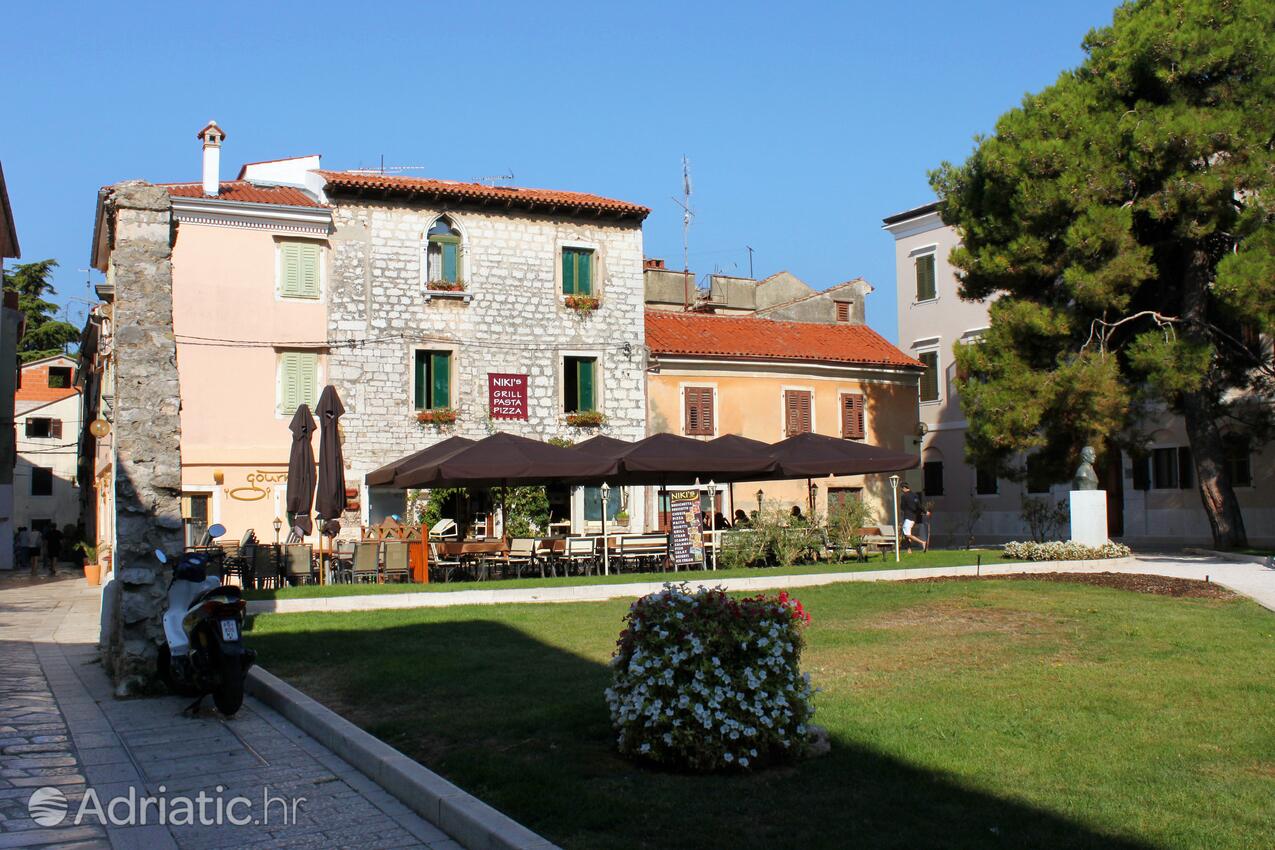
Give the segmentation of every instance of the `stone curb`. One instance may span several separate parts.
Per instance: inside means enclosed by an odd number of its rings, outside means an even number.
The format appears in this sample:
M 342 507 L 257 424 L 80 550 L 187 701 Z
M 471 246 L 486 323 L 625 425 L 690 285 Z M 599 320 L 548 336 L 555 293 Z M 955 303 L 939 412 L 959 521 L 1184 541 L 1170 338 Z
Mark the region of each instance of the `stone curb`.
M 552 843 L 346 720 L 321 704 L 262 668 L 254 667 L 249 673 L 246 684 L 248 693 L 272 708 L 382 787 L 405 805 L 469 850 L 558 850 Z
M 496 604 L 526 604 L 599 601 L 617 598 L 642 596 L 660 590 L 665 581 L 685 580 L 692 584 L 721 585 L 731 591 L 782 589 L 852 582 L 888 581 L 966 575 L 981 570 L 975 565 L 950 567 L 909 568 L 833 573 L 798 574 L 777 576 L 723 578 L 713 581 L 713 571 L 671 573 L 665 580 L 639 583 L 557 586 L 553 587 L 358 595 L 276 600 L 256 600 L 248 603 L 247 610 L 250 614 L 272 613 L 341 612 Z M 1137 563 L 1136 555 L 1130 557 L 1092 560 L 1021 562 L 982 564 L 981 575 L 992 575 L 1008 573 L 1121 569 Z
M 1188 547 L 1183 550 L 1191 554 L 1222 559 L 1235 562 L 1247 562 L 1254 563 L 1269 569 L 1275 569 L 1275 556 L 1263 556 L 1192 547 Z

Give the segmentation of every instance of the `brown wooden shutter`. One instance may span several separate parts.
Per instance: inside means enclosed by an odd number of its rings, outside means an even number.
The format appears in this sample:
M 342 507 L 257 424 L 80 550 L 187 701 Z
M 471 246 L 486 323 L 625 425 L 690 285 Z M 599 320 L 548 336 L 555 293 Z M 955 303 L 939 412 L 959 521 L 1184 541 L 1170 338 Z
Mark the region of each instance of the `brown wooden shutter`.
M 807 391 L 785 391 L 786 431 L 787 436 L 811 432 L 811 394 Z
M 845 394 L 841 395 L 842 403 L 842 437 L 849 439 L 863 439 L 865 435 L 865 397 L 861 394 Z
M 685 419 L 685 435 L 697 435 L 700 431 L 698 392 L 698 388 L 686 387 L 684 391 Z
M 702 388 L 700 391 L 700 418 L 704 435 L 711 436 L 715 433 L 715 425 L 713 412 L 714 408 L 714 389 L 710 388 Z
M 850 320 L 850 306 L 848 302 L 836 302 L 836 320 L 839 322 L 848 323 Z
M 685 419 L 685 434 L 691 435 L 713 436 L 714 432 L 713 405 L 714 393 L 713 388 L 693 387 L 686 387 L 684 391 Z
M 50 437 L 59 439 L 62 438 L 63 432 L 63 424 L 61 419 L 50 419 L 50 429 L 49 433 Z

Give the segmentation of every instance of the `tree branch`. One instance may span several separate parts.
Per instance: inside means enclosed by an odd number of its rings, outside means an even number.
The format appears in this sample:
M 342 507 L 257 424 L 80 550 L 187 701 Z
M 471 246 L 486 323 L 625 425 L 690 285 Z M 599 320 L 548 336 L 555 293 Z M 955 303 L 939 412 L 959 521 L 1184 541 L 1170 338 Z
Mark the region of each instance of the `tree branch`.
M 1102 319 L 1093 319 L 1090 334 L 1084 345 L 1080 349 L 1081 354 L 1097 339 L 1100 354 L 1105 354 L 1108 349 L 1108 343 L 1115 329 L 1131 321 L 1148 316 L 1152 317 L 1158 326 L 1165 330 L 1166 336 L 1173 336 L 1173 324 L 1182 321 L 1176 317 L 1166 316 L 1156 311 L 1146 310 L 1123 318 L 1115 322 L 1108 322 Z

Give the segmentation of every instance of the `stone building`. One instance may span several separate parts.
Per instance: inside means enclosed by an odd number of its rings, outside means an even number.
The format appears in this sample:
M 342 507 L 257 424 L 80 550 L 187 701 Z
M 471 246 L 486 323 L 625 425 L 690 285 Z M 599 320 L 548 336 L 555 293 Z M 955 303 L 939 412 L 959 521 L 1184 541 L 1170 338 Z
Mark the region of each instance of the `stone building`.
M 967 463 L 964 452 L 967 424 L 956 389 L 954 347 L 976 342 L 989 325 L 988 302 L 969 302 L 959 298 L 957 275 L 947 259 L 959 242 L 959 235 L 941 220 L 936 202 L 885 217 L 883 227 L 894 238 L 900 347 L 927 366 L 920 388 L 920 417 L 926 428 L 922 449 L 924 491 L 934 504 L 935 534 L 945 542 L 964 544 L 969 537 L 990 543 L 1030 537 L 1030 530 L 1022 515 L 1024 498 L 1064 503 L 1071 483 L 1040 480 L 1029 475 L 1024 482 L 1009 481 Z M 1211 540 L 1209 525 L 1195 485 L 1190 450 L 1181 418 L 1161 408 L 1150 411 L 1148 427 L 1151 440 L 1145 455 L 1113 451 L 1098 459 L 1099 486 L 1106 491 L 1109 536 L 1134 545 L 1208 544 Z M 1255 546 L 1275 544 L 1275 451 L 1255 445 L 1241 429 L 1228 431 L 1229 465 L 1250 540 Z M 1030 471 L 1030 458 L 1022 460 Z
M 17 463 L 14 476 L 15 493 L 13 519 L 15 527 L 35 527 L 44 531 L 53 525 L 62 530 L 79 525 L 81 508 L 77 477 L 81 406 L 80 391 L 76 386 L 76 359 L 66 355 L 55 355 L 23 364 L 20 370 L 20 381 L 14 396 L 17 443 Z
M 500 187 L 358 173 L 320 171 L 324 195 L 333 212 L 332 259 L 328 314 L 329 376 L 343 398 L 347 480 L 361 480 L 367 472 L 453 434 L 478 439 L 496 431 L 576 441 L 600 432 L 630 440 L 645 436 L 642 221 L 649 212 L 645 207 L 582 193 Z M 402 492 L 374 490 L 365 501 L 364 522 L 403 510 Z M 598 518 L 590 487 L 572 492 L 570 514 L 577 529 Z M 518 387 L 512 405 L 493 395 L 494 382 L 504 380 Z M 595 419 L 577 414 L 600 413 L 602 426 L 580 426 Z

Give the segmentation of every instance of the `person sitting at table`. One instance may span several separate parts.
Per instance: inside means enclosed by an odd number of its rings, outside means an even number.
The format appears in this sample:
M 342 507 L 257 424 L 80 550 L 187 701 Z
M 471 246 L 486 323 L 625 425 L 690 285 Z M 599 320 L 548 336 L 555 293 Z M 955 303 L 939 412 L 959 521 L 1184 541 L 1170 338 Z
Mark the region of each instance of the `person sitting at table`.
M 734 516 L 733 528 L 746 528 L 750 526 L 750 521 L 747 515 L 743 509 L 735 509 Z
M 714 527 L 718 530 L 727 530 L 731 528 L 731 524 L 722 513 L 719 511 L 714 514 Z

